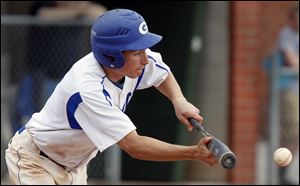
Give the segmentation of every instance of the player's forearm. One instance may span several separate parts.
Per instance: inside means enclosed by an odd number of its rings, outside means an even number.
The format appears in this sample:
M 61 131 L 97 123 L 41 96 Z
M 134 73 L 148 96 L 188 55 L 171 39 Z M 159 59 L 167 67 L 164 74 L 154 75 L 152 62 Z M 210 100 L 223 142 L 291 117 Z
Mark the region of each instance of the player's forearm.
M 131 149 L 132 150 L 129 154 L 133 157 L 137 159 L 143 160 L 160 161 L 167 161 L 188 160 L 192 160 L 196 159 L 197 146 L 186 146 L 176 145 L 168 143 L 149 137 L 143 136 L 139 136 L 139 140 L 135 143 L 133 145 Z
M 175 100 L 179 98 L 184 98 L 183 94 L 180 87 L 171 71 L 168 76 L 164 82 L 158 87 L 156 88 L 164 95 L 173 103 L 174 101 Z

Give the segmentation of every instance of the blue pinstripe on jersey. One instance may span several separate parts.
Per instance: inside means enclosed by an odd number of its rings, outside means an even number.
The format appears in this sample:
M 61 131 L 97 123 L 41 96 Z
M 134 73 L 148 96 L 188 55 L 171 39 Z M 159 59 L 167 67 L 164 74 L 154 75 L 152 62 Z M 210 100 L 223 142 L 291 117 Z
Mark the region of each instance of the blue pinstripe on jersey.
M 125 112 L 127 106 L 131 96 L 133 95 L 131 94 L 133 93 L 129 92 L 126 97 L 126 101 L 123 106 L 122 111 Z
M 101 77 L 103 78 L 101 83 L 103 87 L 103 93 L 107 101 L 109 102 L 110 106 L 112 106 L 112 104 L 109 100 L 108 98 L 112 99 L 111 98 L 111 97 L 108 92 L 107 89 L 106 91 L 103 83 L 106 76 L 103 76 L 105 77 Z
M 148 58 L 152 60 L 153 62 L 154 60 L 154 62 L 157 67 L 167 71 L 168 73 L 168 70 L 164 67 L 156 63 L 156 61 L 152 56 L 148 55 Z
M 136 85 L 134 90 L 136 90 L 136 89 L 140 83 L 144 73 L 145 69 L 145 67 L 142 71 L 142 73 L 139 77 Z

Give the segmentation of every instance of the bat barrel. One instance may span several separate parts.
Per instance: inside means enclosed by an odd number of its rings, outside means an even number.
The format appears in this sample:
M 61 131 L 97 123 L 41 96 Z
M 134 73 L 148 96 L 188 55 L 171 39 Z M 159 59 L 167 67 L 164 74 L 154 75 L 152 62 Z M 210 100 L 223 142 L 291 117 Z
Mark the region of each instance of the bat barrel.
M 228 148 L 228 146 L 218 139 L 214 137 L 207 145 L 208 148 L 212 153 L 215 157 L 215 158 L 219 160 L 220 163 L 223 167 L 228 169 L 234 167 L 236 163 L 236 157 L 232 151 Z M 196 120 L 192 118 L 189 118 L 190 123 L 199 131 L 201 132 L 203 136 L 210 136 L 210 134 L 209 133 L 205 131 L 204 127 Z
M 208 148 L 214 155 L 219 161 L 220 163 L 223 167 L 228 169 L 234 167 L 236 163 L 236 157 L 232 151 L 222 142 L 218 139 L 217 138 L 213 138 L 208 144 Z

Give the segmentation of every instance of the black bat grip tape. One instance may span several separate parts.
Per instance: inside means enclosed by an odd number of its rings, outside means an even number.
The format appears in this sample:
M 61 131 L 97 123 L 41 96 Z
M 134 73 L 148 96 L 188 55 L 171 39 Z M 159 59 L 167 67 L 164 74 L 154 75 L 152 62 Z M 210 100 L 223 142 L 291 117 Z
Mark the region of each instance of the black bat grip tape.
M 222 166 L 227 169 L 234 167 L 236 163 L 236 157 L 232 151 L 221 141 L 218 139 L 214 137 L 213 138 L 207 145 L 208 148 L 216 158 L 217 159 L 218 159 Z M 189 119 L 189 120 L 192 125 L 205 136 L 209 136 L 210 134 L 207 132 L 205 130 L 201 124 L 196 120 L 192 118 Z

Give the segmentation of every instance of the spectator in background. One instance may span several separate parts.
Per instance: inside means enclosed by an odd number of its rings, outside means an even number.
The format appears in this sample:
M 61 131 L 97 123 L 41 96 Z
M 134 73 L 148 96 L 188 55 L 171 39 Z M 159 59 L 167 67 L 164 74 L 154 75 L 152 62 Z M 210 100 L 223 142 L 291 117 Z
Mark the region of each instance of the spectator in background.
M 108 10 L 104 6 L 88 1 L 39 1 L 33 5 L 31 12 L 34 15 L 48 19 L 69 19 L 85 17 L 94 20 L 99 16 Z
M 58 82 L 71 67 L 75 61 L 82 57 L 80 53 L 85 53 L 84 48 L 83 43 L 87 38 L 82 37 L 84 33 L 84 28 L 79 25 L 74 25 L 54 24 L 57 22 L 66 22 L 73 20 L 78 20 L 82 19 L 93 22 L 96 18 L 108 10 L 104 6 L 87 1 L 38 1 L 33 3 L 30 11 L 30 15 L 43 19 L 45 24 L 39 24 L 29 25 L 28 45 L 27 58 L 23 61 L 26 61 L 23 70 L 24 75 L 20 78 L 15 105 L 15 112 L 12 113 L 13 132 L 19 129 L 23 124 L 27 122 L 29 118 L 35 111 L 39 110 L 51 94 Z M 85 37 L 89 37 L 89 32 L 87 32 Z M 19 73 L 11 73 L 15 75 Z
M 279 38 L 279 50 L 283 53 L 284 57 L 285 65 L 296 69 L 299 69 L 299 7 L 297 6 L 298 7 L 293 7 L 290 11 L 288 15 L 288 19 L 287 24 L 282 30 L 280 33 Z
M 287 82 L 287 87 L 282 90 L 281 95 L 281 123 L 281 127 L 282 134 L 280 135 L 281 139 L 280 145 L 289 148 L 295 154 L 299 149 L 298 144 L 299 146 L 299 76 L 288 81 Z M 287 24 L 282 30 L 279 35 L 279 51 L 281 52 L 283 61 L 283 66 L 291 69 L 295 72 L 299 72 L 299 5 L 291 9 L 288 14 Z M 298 185 L 299 183 L 299 165 L 297 164 L 298 168 L 298 172 L 294 171 L 290 171 L 286 170 L 291 167 L 283 167 L 279 169 L 280 179 L 280 184 L 286 185 L 293 184 L 289 178 L 287 172 L 295 172 L 298 176 Z M 300 158 L 294 156 L 294 162 L 296 158 Z M 286 77 L 280 77 L 283 78 L 288 78 Z
M 55 25 L 51 24 L 47 26 L 39 25 L 35 27 L 30 38 L 31 45 L 29 48 L 29 52 L 30 56 L 29 61 L 34 69 L 38 68 L 40 70 L 48 77 L 55 80 L 61 79 L 63 75 L 67 72 L 74 62 L 80 58 L 80 53 L 83 49 L 82 45 L 84 38 L 82 38 L 83 28 L 78 25 Z M 30 14 L 48 21 L 66 21 L 86 19 L 93 21 L 99 16 L 106 12 L 106 8 L 101 5 L 86 1 L 40 1 L 33 4 Z M 39 49 L 38 51 L 33 49 Z

